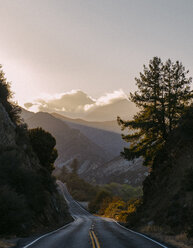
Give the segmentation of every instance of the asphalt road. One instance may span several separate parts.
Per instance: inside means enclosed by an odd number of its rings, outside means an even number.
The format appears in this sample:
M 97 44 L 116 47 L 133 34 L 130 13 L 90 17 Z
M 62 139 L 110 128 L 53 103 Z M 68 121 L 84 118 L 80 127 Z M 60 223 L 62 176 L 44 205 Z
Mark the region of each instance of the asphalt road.
M 27 241 L 20 247 L 27 248 L 92 248 L 158 248 L 162 247 L 167 248 L 167 247 L 155 241 L 141 235 L 125 228 L 121 226 L 113 220 L 97 217 L 92 215 L 84 209 L 71 197 L 63 183 L 59 182 L 60 188 L 69 206 L 69 210 L 75 221 L 55 231 L 40 237 L 35 238 L 31 241 Z

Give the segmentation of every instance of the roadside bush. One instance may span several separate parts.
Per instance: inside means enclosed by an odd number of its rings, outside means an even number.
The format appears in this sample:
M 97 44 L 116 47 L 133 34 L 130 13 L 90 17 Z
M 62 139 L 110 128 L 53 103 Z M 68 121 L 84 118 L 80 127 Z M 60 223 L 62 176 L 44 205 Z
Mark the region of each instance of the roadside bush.
M 126 184 L 110 183 L 111 184 L 107 184 L 101 187 L 105 190 L 111 193 L 110 194 L 114 195 L 112 196 L 118 197 L 125 201 L 127 201 L 133 198 L 139 197 L 142 196 L 142 187 L 134 187 L 130 185 Z
M 1 186 L 0 189 L 0 233 L 7 234 L 19 234 L 27 230 L 29 226 L 31 213 L 29 209 L 23 196 L 19 195 L 12 189 L 7 186 Z
M 1 190 L 1 203 L 2 211 L 5 215 L 0 222 L 3 222 L 7 220 L 6 225 L 7 231 L 10 230 L 9 233 L 13 232 L 18 229 L 19 231 L 24 227 L 19 224 L 23 223 L 25 227 L 25 220 L 27 215 L 28 217 L 27 223 L 30 223 L 30 220 L 37 221 L 37 218 L 43 214 L 46 206 L 50 203 L 50 196 L 49 191 L 52 192 L 55 190 L 55 185 L 49 173 L 45 169 L 39 173 L 33 170 L 22 165 L 22 161 L 19 150 L 11 150 L 0 153 L 0 189 L 6 189 L 4 193 Z M 17 224 L 13 225 L 10 219 L 14 214 L 17 216 L 13 218 L 14 221 L 17 217 Z M 3 229 L 0 232 L 4 232 Z M 9 197 L 9 192 L 10 194 L 10 200 Z M 3 202 L 3 198 L 4 200 L 4 205 Z
M 79 177 L 78 173 L 77 175 L 78 166 L 78 162 L 76 159 L 71 163 L 72 172 L 70 172 L 65 168 L 67 167 L 63 166 L 61 173 L 58 177 L 58 179 L 67 184 L 67 187 L 72 197 L 78 201 L 92 201 L 92 199 L 96 196 L 98 189 L 97 187 L 90 184 L 83 179 Z
M 89 206 L 89 211 L 93 213 L 97 213 L 102 215 L 102 213 L 103 215 L 105 210 L 112 198 L 112 196 L 108 191 L 102 190 L 103 191 L 99 191 L 94 199 L 90 202 L 88 208 Z M 99 212 L 100 210 L 100 213 Z

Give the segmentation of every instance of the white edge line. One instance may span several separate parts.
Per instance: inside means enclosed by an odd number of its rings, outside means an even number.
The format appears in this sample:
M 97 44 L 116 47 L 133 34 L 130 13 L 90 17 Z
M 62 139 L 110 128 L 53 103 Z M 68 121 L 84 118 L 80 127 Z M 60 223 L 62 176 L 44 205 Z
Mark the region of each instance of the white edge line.
M 73 199 L 74 202 L 87 214 L 91 214 L 89 212 L 80 205 L 80 203 Z M 64 193 L 64 189 L 62 189 L 63 196 L 65 199 L 68 204 L 69 202 L 66 197 Z M 66 188 L 67 190 L 68 195 L 69 193 L 66 185 L 60 181 L 59 180 L 59 184 L 63 184 Z
M 36 239 L 30 243 L 25 246 L 21 247 L 23 248 L 26 248 L 30 246 L 41 239 L 52 234 L 56 233 L 56 232 L 61 230 L 67 227 L 73 223 L 70 223 L 58 229 L 43 235 L 43 236 L 40 237 Z M 77 219 L 73 216 L 72 216 L 75 222 Z
M 155 243 L 164 248 L 168 248 L 168 247 L 162 244 L 157 241 L 152 239 L 145 235 L 132 230 L 125 227 L 121 225 L 116 221 L 114 221 L 115 223 L 124 229 L 131 232 L 143 237 Z
M 35 243 L 41 239 L 57 232 L 58 231 L 59 231 L 67 227 L 72 224 L 72 222 L 58 229 L 43 235 L 43 236 L 40 237 L 36 239 L 30 243 L 25 246 L 21 247 L 23 248 L 26 248 L 30 246 Z M 74 223 L 77 219 L 75 216 L 71 215 L 74 220 Z M 69 202 L 66 198 L 64 194 L 64 192 L 62 192 L 64 197 L 67 202 Z
M 168 248 L 168 247 L 162 244 L 157 241 L 152 239 L 145 235 L 140 233 L 127 228 L 123 226 L 116 221 L 114 221 L 115 223 L 124 229 L 131 232 L 143 237 L 159 245 L 164 248 Z

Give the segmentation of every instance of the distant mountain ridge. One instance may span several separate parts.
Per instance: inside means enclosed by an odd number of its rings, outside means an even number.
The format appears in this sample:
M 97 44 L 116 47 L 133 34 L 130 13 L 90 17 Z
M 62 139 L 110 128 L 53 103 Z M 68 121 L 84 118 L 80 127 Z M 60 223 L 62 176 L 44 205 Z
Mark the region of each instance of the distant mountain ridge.
M 114 103 L 98 107 L 99 108 L 94 109 L 86 114 L 84 118 L 85 120 L 92 121 L 109 121 L 116 120 L 117 118 L 117 116 L 119 116 L 124 119 L 132 119 L 133 115 L 136 114 L 137 110 L 137 108 L 135 104 L 131 102 L 126 99 L 123 99 Z
M 106 122 L 89 122 L 79 119 L 71 119 L 61 116 L 57 114 L 53 114 L 53 116 L 59 117 L 61 121 L 62 120 L 69 126 L 78 130 L 93 142 L 99 146 L 105 151 L 109 154 L 111 155 L 111 159 L 112 159 L 116 156 L 118 156 L 123 149 L 123 148 L 126 144 L 123 140 L 120 134 L 116 132 L 110 131 L 107 129 L 113 130 L 117 130 L 119 127 L 119 131 L 120 131 L 120 127 L 118 125 L 116 121 Z
M 121 129 L 116 120 L 108 121 L 89 121 L 79 118 L 73 119 L 75 118 L 70 118 L 60 114 L 56 113 L 51 113 L 53 116 L 64 121 L 71 123 L 79 124 L 82 125 L 95 128 L 104 130 L 109 131 L 120 133 L 121 133 Z
M 108 131 L 108 127 L 111 130 L 116 130 L 116 125 L 119 127 L 115 121 L 105 122 L 90 122 L 80 119 L 72 119 L 53 113 L 52 115 L 44 112 L 32 113 L 33 112 L 28 113 L 25 109 L 22 113 L 22 116 L 30 128 L 42 127 L 44 129 L 48 131 L 56 138 L 57 144 L 56 148 L 58 149 L 59 156 L 55 164 L 56 168 L 55 173 L 60 173 L 60 169 L 65 165 L 68 169 L 74 158 L 78 159 L 79 165 L 78 173 L 83 178 L 92 183 L 101 184 L 113 182 L 126 183 L 133 185 L 140 185 L 147 174 L 147 169 L 142 166 L 142 160 L 128 161 L 120 157 L 120 151 L 122 151 L 124 146 L 126 145 L 122 139 L 120 134 L 116 132 Z
M 78 100 L 74 103 L 73 97 L 71 100 L 66 102 L 67 99 L 57 99 L 47 102 L 43 100 L 44 104 L 42 105 L 39 101 L 37 104 L 39 111 L 51 113 L 56 113 L 68 118 L 72 118 L 75 119 L 79 118 L 91 122 L 99 122 L 116 121 L 118 115 L 123 119 L 132 119 L 135 114 L 137 113 L 138 109 L 134 103 L 125 98 L 119 99 L 112 99 L 106 102 L 90 102 L 86 104 L 86 102 L 82 103 L 82 100 Z M 62 97 L 66 98 L 66 95 Z
M 41 127 L 50 132 L 56 139 L 57 143 L 56 147 L 58 151 L 59 156 L 56 162 L 56 166 L 61 166 L 71 160 L 77 158 L 81 164 L 85 161 L 89 161 L 89 164 L 96 163 L 102 163 L 103 161 L 107 161 L 111 157 L 107 153 L 81 133 L 79 130 L 71 128 L 65 123 L 62 121 L 47 113 L 43 112 L 38 112 L 31 117 L 25 120 L 29 127 L 32 128 Z

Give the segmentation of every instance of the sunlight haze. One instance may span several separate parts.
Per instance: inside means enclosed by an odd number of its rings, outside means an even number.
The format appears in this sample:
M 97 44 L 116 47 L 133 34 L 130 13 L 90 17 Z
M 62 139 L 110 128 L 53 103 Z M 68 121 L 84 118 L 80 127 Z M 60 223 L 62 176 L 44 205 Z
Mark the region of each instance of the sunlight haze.
M 192 14 L 193 1 L 189 0 L 184 1 L 176 0 L 151 0 L 143 1 L 121 0 L 96 0 L 92 1 L 86 0 L 43 0 L 39 1 L 21 0 L 0 0 L 1 35 L 0 46 L 1 63 L 6 74 L 7 79 L 12 82 L 12 88 L 15 93 L 15 98 L 22 106 L 27 102 L 42 98 L 46 95 L 53 96 L 79 89 L 93 98 L 99 98 L 115 91 L 121 90 L 126 94 L 136 89 L 134 77 L 138 77 L 143 65 L 147 63 L 154 56 L 159 56 L 164 60 L 168 58 L 182 61 L 191 74 L 193 70 L 192 52 L 193 36 L 191 31 L 193 19 Z

